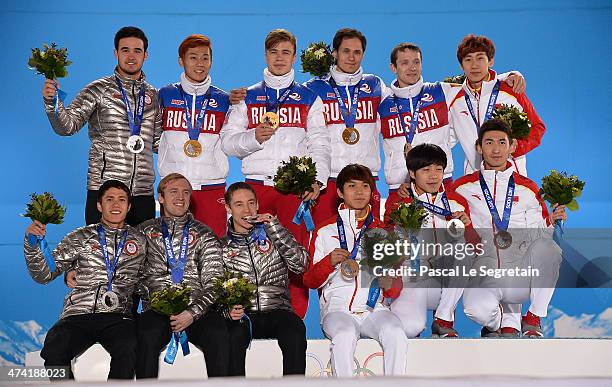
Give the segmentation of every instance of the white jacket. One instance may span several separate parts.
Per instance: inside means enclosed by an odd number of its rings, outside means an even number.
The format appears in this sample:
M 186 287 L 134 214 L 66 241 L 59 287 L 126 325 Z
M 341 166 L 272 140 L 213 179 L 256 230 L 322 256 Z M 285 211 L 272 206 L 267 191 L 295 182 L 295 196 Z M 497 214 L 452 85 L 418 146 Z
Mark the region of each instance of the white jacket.
M 326 279 L 320 278 L 316 281 L 320 291 L 320 314 L 322 322 L 327 314 L 333 312 L 356 313 L 372 311 L 367 304 L 370 283 L 362 283 L 361 273 L 354 279 L 345 279 L 340 272 L 340 264 L 333 268 L 328 262 L 326 267 L 315 267 L 320 261 L 325 260 L 329 261 L 328 255 L 335 249 L 340 247 L 336 217 L 335 215 L 316 230 L 311 241 L 310 251 L 312 258 L 309 270 L 313 269 L 321 273 L 331 272 Z M 347 242 L 347 248 L 351 252 L 360 231 L 363 221 L 357 222 L 354 210 L 347 210 L 342 204 L 338 212 L 342 218 Z M 383 296 L 382 290 L 374 310 L 378 310 L 387 308 L 382 304 Z M 369 228 L 382 227 L 383 223 L 375 219 Z M 305 274 L 304 280 L 308 287 L 313 284 L 308 284 L 310 272 Z M 361 261 L 362 253 L 360 247 L 356 256 L 357 261 Z
M 229 117 L 221 132 L 221 145 L 226 154 L 242 159 L 242 172 L 247 179 L 261 180 L 266 185 L 274 185 L 273 178 L 282 161 L 288 161 L 290 156 L 310 156 L 316 164 L 318 181 L 326 185 L 329 174 L 331 149 L 329 136 L 324 123 L 321 100 L 309 89 L 302 85 L 296 83 L 293 90 L 278 112 L 280 117 L 280 126 L 270 139 L 261 144 L 256 140 L 255 131 L 261 117 L 266 111 L 266 99 L 261 82 L 248 88 L 246 99 L 239 104 L 231 107 Z M 265 68 L 264 80 L 271 102 L 275 102 L 294 80 L 294 70 L 283 76 L 274 76 Z
M 502 261 L 515 261 L 521 258 L 531 242 L 537 238 L 552 238 L 552 229 L 547 208 L 539 194 L 539 188 L 533 181 L 517 173 L 512 163 L 508 162 L 506 171 L 485 170 L 482 164 L 480 170 L 459 179 L 454 183 L 454 191 L 465 199 L 469 207 L 471 220 L 474 227 L 480 235 L 485 247 L 485 255 L 498 259 L 498 264 Z M 512 233 L 513 241 L 511 247 L 505 250 L 497 249 L 493 242 L 495 228 L 492 216 L 487 205 L 478 178 L 482 174 L 494 200 L 500 219 L 503 215 L 503 210 L 510 176 L 514 176 L 515 188 L 508 230 Z
M 163 131 L 159 145 L 158 158 L 158 169 L 161 179 L 171 173 L 179 173 L 186 177 L 194 190 L 200 190 L 202 185 L 224 184 L 229 171 L 228 159 L 221 147 L 221 143 L 219 134 L 229 108 L 229 96 L 222 90 L 212 86 L 210 76 L 203 82 L 197 85 L 191 82 L 182 73 L 180 83 L 168 85 L 160 90 L 160 102 L 163 112 Z M 185 143 L 189 138 L 184 108 L 184 102 L 179 89 L 179 84 L 182 88 L 189 106 L 192 125 L 194 125 L 199 111 L 196 106 L 200 107 L 207 91 L 211 92 L 206 112 L 200 132 L 198 140 L 202 146 L 202 154 L 197 157 L 188 157 L 184 152 L 183 148 Z
M 363 80 L 360 90 L 356 115 L 355 128 L 359 131 L 360 139 L 356 144 L 349 145 L 343 141 L 342 134 L 346 127 L 337 98 L 329 82 L 330 76 L 323 78 L 315 78 L 308 81 L 305 85 L 313 90 L 323 101 L 323 112 L 328 133 L 331 137 L 331 148 L 333 152 L 330 177 L 335 178 L 346 165 L 353 163 L 357 163 L 367 166 L 376 177 L 381 167 L 379 136 L 380 136 L 380 123 L 377 111 L 382 99 L 388 92 L 387 88 L 384 83 L 379 77 L 369 74 L 363 74 L 361 67 L 356 74 L 347 74 L 339 71 L 333 66 L 329 72 L 335 81 L 347 107 L 349 98 L 353 96 L 354 86 Z

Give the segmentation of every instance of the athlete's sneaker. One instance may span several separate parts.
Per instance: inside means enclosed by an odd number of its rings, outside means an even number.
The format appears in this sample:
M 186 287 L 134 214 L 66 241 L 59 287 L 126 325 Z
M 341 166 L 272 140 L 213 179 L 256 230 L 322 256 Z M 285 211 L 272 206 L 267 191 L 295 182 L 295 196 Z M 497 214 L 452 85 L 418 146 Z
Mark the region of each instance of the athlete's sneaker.
M 524 316 L 522 318 L 522 331 L 523 337 L 540 338 L 544 336 L 542 332 L 540 317 L 530 312 L 529 312 Z
M 492 331 L 488 329 L 485 327 L 483 327 L 481 331 L 481 337 L 486 338 L 499 338 L 500 336 L 500 332 L 499 330 L 495 331 Z
M 456 330 L 454 329 L 452 321 L 448 321 L 438 318 L 434 318 L 431 328 L 432 330 L 432 336 L 436 335 L 441 338 L 455 338 L 459 336 Z
M 520 337 L 520 333 L 518 329 L 510 327 L 502 327 L 501 330 L 501 337 L 504 338 L 518 338 Z

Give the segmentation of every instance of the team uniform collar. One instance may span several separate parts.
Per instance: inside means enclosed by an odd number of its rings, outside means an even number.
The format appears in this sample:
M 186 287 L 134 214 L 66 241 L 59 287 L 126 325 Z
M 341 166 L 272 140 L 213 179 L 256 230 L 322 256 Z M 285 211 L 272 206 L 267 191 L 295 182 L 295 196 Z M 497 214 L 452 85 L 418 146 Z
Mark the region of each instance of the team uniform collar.
M 196 96 L 203 95 L 207 92 L 211 84 L 211 78 L 209 74 L 204 81 L 200 83 L 194 83 L 187 78 L 184 72 L 180 75 L 180 84 L 185 93 Z
M 350 74 L 345 73 L 338 70 L 336 64 L 330 68 L 330 75 L 334 80 L 338 86 L 353 86 L 360 82 L 363 76 L 363 70 L 361 66 L 356 73 Z
M 272 74 L 266 67 L 263 71 L 263 75 L 266 86 L 275 89 L 283 89 L 287 88 L 294 82 L 294 78 L 295 74 L 294 69 L 291 69 L 287 74 L 279 76 Z
M 417 96 L 421 91 L 423 87 L 423 78 L 421 77 L 415 84 L 404 87 L 399 87 L 397 80 L 395 78 L 391 84 L 391 89 L 394 95 L 400 98 L 408 99 L 409 98 L 413 98 Z

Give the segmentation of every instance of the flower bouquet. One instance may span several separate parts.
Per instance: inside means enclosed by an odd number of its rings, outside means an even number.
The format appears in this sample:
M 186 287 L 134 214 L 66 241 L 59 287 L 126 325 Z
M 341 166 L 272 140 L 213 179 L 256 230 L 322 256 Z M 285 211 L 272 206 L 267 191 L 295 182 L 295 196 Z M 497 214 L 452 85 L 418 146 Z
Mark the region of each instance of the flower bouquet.
M 300 58 L 302 63 L 302 72 L 311 74 L 316 77 L 321 77 L 329 73 L 329 69 L 334 63 L 334 59 L 331 53 L 331 50 L 329 46 L 323 42 L 318 42 L 309 44 L 308 48 L 302 51 Z
M 503 104 L 499 107 L 496 107 L 492 114 L 492 118 L 504 121 L 511 129 L 513 138 L 518 139 L 523 139 L 527 138 L 531 130 L 531 122 L 525 112 L 512 105 Z
M 306 192 L 312 190 L 312 186 L 316 181 L 316 163 L 308 156 L 299 157 L 295 156 L 291 156 L 288 162 L 283 161 L 277 170 L 276 174 L 273 178 L 276 190 L 284 194 L 293 194 L 301 197 Z M 303 220 L 308 231 L 314 231 L 314 223 L 311 216 L 310 209 L 315 203 L 311 200 L 301 203 L 293 219 L 293 223 L 300 224 Z
M 577 176 L 571 174 L 571 176 L 564 172 L 559 172 L 555 170 L 551 170 L 550 174 L 542 178 L 542 186 L 540 190 L 540 194 L 542 198 L 551 204 L 565 205 L 568 210 L 575 211 L 579 208 L 576 198 L 580 197 L 585 185 L 584 181 L 579 180 Z M 562 235 L 561 221 L 557 220 L 555 223 L 555 227 Z
M 63 224 L 66 208 L 61 206 L 51 193 L 46 192 L 39 195 L 35 193 L 31 194 L 31 202 L 26 206 L 26 212 L 20 216 L 31 218 L 32 221 L 38 221 L 44 225 L 51 224 Z M 46 240 L 45 237 L 38 237 L 32 234 L 27 235 L 29 246 L 35 246 L 39 241 L 41 245 L 41 249 L 51 272 L 55 270 L 55 262 Z

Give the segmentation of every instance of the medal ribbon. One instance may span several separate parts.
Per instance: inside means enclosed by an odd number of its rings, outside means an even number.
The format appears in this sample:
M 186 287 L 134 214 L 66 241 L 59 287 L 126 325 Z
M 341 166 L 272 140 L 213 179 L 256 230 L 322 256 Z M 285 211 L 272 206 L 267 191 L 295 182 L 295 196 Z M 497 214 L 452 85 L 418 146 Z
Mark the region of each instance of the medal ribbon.
M 347 95 L 347 99 L 350 105 L 347 107 L 342 98 L 340 92 L 336 83 L 332 76 L 330 77 L 329 82 L 336 96 L 343 119 L 347 128 L 354 128 L 355 126 L 356 116 L 358 103 L 358 99 L 360 92 L 360 88 L 363 82 L 363 79 L 359 81 L 355 87 L 352 100 L 351 101 L 350 95 Z
M 167 349 L 164 361 L 169 364 L 173 364 L 175 360 L 178 350 L 179 344 L 180 344 L 184 357 L 190 353 L 188 341 L 186 333 L 183 331 L 180 332 L 173 332 L 169 343 Z
M 277 99 L 276 103 L 272 104 L 270 102 L 269 97 L 267 93 L 267 88 L 265 82 L 262 81 L 262 85 L 266 99 L 266 112 L 277 112 L 280 107 L 284 104 L 295 84 L 295 81 L 293 81 L 281 96 Z
M 419 112 L 422 106 L 422 102 L 423 88 L 417 97 L 417 103 L 412 114 L 409 127 L 407 133 L 403 119 L 401 107 L 397 102 L 398 98 L 394 94 L 393 101 L 398 113 L 400 125 L 403 132 L 405 138 L 408 144 L 412 144 L 413 138 L 416 133 L 419 117 Z
M 144 84 L 141 86 L 136 106 L 137 108 L 133 115 L 131 108 L 127 95 L 123 87 L 121 82 L 118 77 L 115 77 L 116 82 L 121 92 L 123 100 L 127 110 L 128 122 L 130 129 L 130 136 L 139 135 L 141 127 L 144 110 L 145 90 Z
M 54 86 L 56 91 L 56 95 L 53 99 L 54 103 L 54 106 L 55 116 L 57 120 L 59 109 L 59 101 L 63 102 L 65 99 L 67 95 L 67 93 L 61 90 L 57 87 L 57 84 L 54 80 Z
M 32 247 L 36 246 L 40 242 L 43 255 L 46 261 L 49 268 L 50 272 L 55 272 L 55 262 L 54 258 L 45 238 L 46 237 L 39 237 L 33 234 L 28 234 L 27 237 L 28 244 Z
M 441 198 L 444 207 L 443 208 L 427 202 L 423 201 L 417 199 L 419 205 L 420 205 L 429 211 L 436 214 L 440 215 L 444 217 L 451 216 L 452 214 L 449 202 L 445 192 L 443 192 Z
M 267 240 L 267 235 L 265 231 L 265 227 L 263 223 L 259 223 L 254 225 L 253 229 L 250 236 L 252 242 L 256 243 L 261 246 L 265 245 Z
M 358 250 L 360 242 L 362 236 L 374 219 L 372 213 L 370 212 L 367 217 L 365 221 L 363 226 L 360 231 L 351 252 L 350 259 L 355 260 Z M 348 251 L 347 241 L 342 219 L 339 214 L 337 217 L 337 226 L 339 237 L 340 247 Z
M 168 227 L 164 220 L 162 218 L 161 223 L 162 234 L 168 263 L 171 270 L 171 276 L 174 284 L 179 284 L 182 280 L 184 273 L 186 258 L 188 250 L 189 231 L 189 227 L 191 223 L 191 219 L 187 220 L 183 228 L 178 260 L 175 256 L 172 245 L 172 242 L 169 234 Z
M 106 236 L 104 228 L 102 224 L 99 224 L 97 228 L 98 235 L 102 253 L 105 261 L 106 268 L 108 281 L 108 285 L 107 290 L 112 292 L 112 283 L 113 279 L 120 256 L 122 253 L 127 237 L 127 230 L 124 230 L 122 234 L 119 242 L 116 246 L 114 254 L 114 261 L 111 263 L 109 259 L 106 240 Z
M 500 87 L 500 83 L 501 82 L 497 81 L 492 90 L 487 107 L 486 113 L 483 122 L 485 122 L 491 118 L 494 110 Z M 478 131 L 480 127 L 479 122 L 469 96 L 469 93 L 464 89 L 464 98 L 469 111 Z
M 515 183 L 513 175 L 510 177 L 506 194 L 503 216 L 501 220 L 497 208 L 483 175 L 481 172 L 479 177 L 481 189 L 485 198 L 486 203 L 493 219 L 496 229 L 504 231 L 508 229 L 513 202 L 513 198 L 515 189 Z
M 191 111 L 190 110 L 188 101 L 184 92 L 181 86 L 179 84 L 178 88 L 185 105 L 184 104 L 185 116 L 185 120 L 187 124 L 188 131 L 188 135 L 190 140 L 198 140 L 200 132 L 207 109 L 210 97 L 210 86 L 205 95 L 198 114 L 197 113 L 195 125 L 192 125 Z M 194 95 L 193 97 L 195 101 L 198 96 Z
M 292 221 L 295 224 L 299 225 L 303 221 L 308 232 L 313 231 L 315 227 L 310 209 L 313 204 L 313 200 L 309 200 L 305 202 L 303 200 L 296 212 Z

